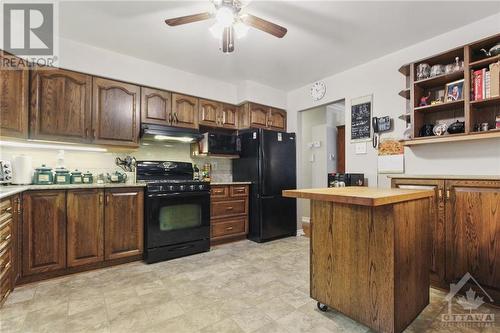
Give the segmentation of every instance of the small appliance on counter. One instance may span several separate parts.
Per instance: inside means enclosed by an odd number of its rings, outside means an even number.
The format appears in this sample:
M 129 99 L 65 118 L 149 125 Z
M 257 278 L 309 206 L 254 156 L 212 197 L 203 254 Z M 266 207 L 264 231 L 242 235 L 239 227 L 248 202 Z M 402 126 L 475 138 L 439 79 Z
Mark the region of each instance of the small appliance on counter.
M 33 177 L 32 159 L 29 155 L 21 154 L 13 157 L 12 164 L 12 184 L 19 185 L 27 185 L 32 183 Z
M 54 183 L 52 168 L 48 167 L 44 164 L 42 164 L 42 166 L 35 169 L 34 175 L 33 178 L 33 183 L 37 185 L 50 185 Z
M 8 184 L 12 182 L 12 170 L 11 163 L 8 161 L 4 160 L 0 160 L 0 184 Z
M 55 179 L 54 183 L 57 184 L 70 184 L 71 182 L 71 176 L 70 171 L 62 167 L 60 167 L 55 169 Z
M 237 136 L 235 135 L 208 132 L 204 133 L 202 139 L 198 142 L 199 152 L 201 154 L 236 155 L 238 154 L 237 149 Z
M 356 186 L 364 186 L 364 174 L 360 173 L 328 173 L 328 187 L 335 187 Z

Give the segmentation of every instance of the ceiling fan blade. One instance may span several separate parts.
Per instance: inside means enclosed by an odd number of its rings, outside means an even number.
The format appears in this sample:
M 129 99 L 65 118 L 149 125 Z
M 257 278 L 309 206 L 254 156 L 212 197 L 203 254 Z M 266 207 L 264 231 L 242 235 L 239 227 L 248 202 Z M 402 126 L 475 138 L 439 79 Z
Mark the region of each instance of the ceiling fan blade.
M 255 16 L 249 14 L 245 14 L 241 16 L 241 20 L 246 24 L 250 26 L 260 30 L 266 32 L 279 38 L 283 38 L 287 33 L 287 29 L 283 27 Z
M 170 26 L 176 26 L 184 24 L 192 23 L 194 22 L 206 20 L 212 18 L 212 14 L 208 12 L 204 12 L 206 13 L 201 13 L 197 14 L 184 16 L 165 20 L 165 23 Z

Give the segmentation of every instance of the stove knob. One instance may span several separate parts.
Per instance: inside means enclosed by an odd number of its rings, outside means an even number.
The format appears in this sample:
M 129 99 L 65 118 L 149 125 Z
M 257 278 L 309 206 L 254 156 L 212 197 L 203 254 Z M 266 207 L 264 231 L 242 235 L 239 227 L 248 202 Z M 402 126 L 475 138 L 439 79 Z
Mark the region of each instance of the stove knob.
M 171 185 L 169 185 L 168 188 L 169 191 L 174 191 L 175 190 L 175 186 Z
M 198 188 L 200 190 L 204 190 L 204 185 L 199 185 Z
M 180 191 L 184 191 L 185 189 L 185 185 L 180 185 L 179 188 Z
M 195 185 L 190 185 L 189 188 L 192 192 L 193 191 L 195 190 Z

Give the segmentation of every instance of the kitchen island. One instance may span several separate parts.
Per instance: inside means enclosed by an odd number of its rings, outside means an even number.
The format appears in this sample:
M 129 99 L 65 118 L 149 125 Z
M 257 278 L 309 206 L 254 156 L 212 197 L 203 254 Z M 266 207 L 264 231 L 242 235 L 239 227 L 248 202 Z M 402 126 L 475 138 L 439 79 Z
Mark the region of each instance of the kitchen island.
M 430 230 L 429 227 L 431 199 L 435 192 L 427 190 L 382 189 L 361 187 L 291 190 L 282 191 L 284 197 L 311 199 L 310 288 L 310 296 L 317 301 L 319 309 L 324 310 L 330 307 L 380 332 L 402 332 L 429 303 Z

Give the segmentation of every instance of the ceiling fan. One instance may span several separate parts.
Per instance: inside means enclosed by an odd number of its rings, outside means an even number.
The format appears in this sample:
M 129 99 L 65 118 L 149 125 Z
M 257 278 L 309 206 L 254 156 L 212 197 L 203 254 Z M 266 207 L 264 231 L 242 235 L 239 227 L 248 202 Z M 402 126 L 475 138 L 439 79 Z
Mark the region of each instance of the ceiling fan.
M 235 36 L 239 38 L 243 37 L 247 32 L 250 26 L 280 38 L 284 37 L 288 29 L 250 14 L 242 13 L 243 4 L 241 0 L 210 0 L 214 6 L 214 11 L 168 19 L 165 20 L 165 23 L 170 26 L 176 26 L 216 18 L 216 24 L 210 28 L 211 33 L 217 37 L 221 36 L 222 45 L 221 50 L 225 53 L 229 53 L 234 51 L 234 40 Z

